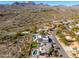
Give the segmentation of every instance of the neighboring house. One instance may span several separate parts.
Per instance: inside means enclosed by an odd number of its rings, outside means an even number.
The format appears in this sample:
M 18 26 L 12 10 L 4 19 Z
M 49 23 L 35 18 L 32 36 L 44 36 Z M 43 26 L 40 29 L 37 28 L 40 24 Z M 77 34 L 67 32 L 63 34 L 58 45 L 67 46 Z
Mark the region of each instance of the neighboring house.
M 43 38 L 43 42 L 48 42 L 48 38 Z
M 69 28 L 72 29 L 74 27 L 70 25 Z
M 67 35 L 65 36 L 66 40 L 71 41 L 75 41 L 76 39 L 75 38 L 70 36 L 71 35 Z
M 46 56 L 42 55 L 40 55 L 39 58 L 46 58 Z
M 49 53 L 50 47 L 51 49 L 51 44 L 50 43 L 46 43 L 45 46 L 43 43 L 43 45 L 39 47 L 39 51 L 42 53 L 40 54 L 45 53 Z
M 25 31 L 20 33 L 23 35 L 30 33 L 27 31 Z
M 65 36 L 67 40 L 68 39 L 71 40 L 73 38 L 70 36 Z
M 76 35 L 79 35 L 79 32 L 75 32 Z
M 75 25 L 79 27 L 79 24 L 77 24 Z
M 36 31 L 39 32 L 43 31 L 47 32 L 48 28 L 48 27 L 45 26 L 44 28 L 41 28 Z
M 38 40 L 37 41 L 41 43 L 43 40 L 42 38 L 38 38 Z
M 39 54 L 39 50 L 37 49 L 33 49 L 32 52 L 32 56 L 38 56 Z
M 67 35 L 67 36 L 64 37 L 69 41 L 72 41 L 72 37 Z
M 48 42 L 48 36 L 44 35 L 34 34 L 32 37 L 32 38 L 35 42 L 37 40 L 39 42 Z
M 74 21 L 72 20 L 68 20 L 69 21 L 66 21 L 70 23 Z
M 69 22 L 63 22 L 63 24 L 69 24 Z
M 43 42 L 48 42 L 48 36 L 44 35 L 41 36 L 43 40 Z
M 41 54 L 44 53 L 46 53 L 47 52 L 44 47 L 43 45 L 43 47 L 39 47 L 39 50 Z
M 43 53 L 38 57 L 43 58 L 45 58 L 49 56 L 49 54 L 47 53 Z
M 32 37 L 32 38 L 35 42 L 38 38 L 41 38 L 41 35 L 37 34 L 34 34 Z

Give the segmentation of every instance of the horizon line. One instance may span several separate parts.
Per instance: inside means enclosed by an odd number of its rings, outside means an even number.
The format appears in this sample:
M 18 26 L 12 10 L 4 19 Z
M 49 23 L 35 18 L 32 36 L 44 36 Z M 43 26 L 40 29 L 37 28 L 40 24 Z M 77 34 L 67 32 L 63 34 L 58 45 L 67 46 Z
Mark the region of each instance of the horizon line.
M 46 4 L 50 6 L 68 6 L 79 5 L 79 1 L 32 1 L 36 4 L 40 4 L 41 3 Z M 10 5 L 14 3 L 14 2 L 27 3 L 29 2 L 27 1 L 0 1 L 0 4 L 4 5 L 8 4 L 6 5 Z

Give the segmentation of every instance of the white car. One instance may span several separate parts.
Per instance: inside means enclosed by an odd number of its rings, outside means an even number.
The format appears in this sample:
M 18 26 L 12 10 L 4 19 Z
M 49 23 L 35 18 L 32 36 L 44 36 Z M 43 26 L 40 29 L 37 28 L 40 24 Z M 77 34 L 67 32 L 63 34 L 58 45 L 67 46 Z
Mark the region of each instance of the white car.
M 53 46 L 56 47 L 55 43 Z

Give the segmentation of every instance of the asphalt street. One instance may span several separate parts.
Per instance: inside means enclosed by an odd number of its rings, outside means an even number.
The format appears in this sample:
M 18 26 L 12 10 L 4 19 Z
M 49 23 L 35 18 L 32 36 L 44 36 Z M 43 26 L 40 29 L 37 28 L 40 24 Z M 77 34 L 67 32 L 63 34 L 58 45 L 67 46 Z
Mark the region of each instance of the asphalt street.
M 63 48 L 59 42 L 56 38 L 54 34 L 52 33 L 53 34 L 49 36 L 52 40 L 53 41 L 56 43 L 56 47 L 61 48 L 59 49 L 58 50 L 59 54 L 62 55 L 63 58 L 69 58 L 69 56 L 68 56 Z

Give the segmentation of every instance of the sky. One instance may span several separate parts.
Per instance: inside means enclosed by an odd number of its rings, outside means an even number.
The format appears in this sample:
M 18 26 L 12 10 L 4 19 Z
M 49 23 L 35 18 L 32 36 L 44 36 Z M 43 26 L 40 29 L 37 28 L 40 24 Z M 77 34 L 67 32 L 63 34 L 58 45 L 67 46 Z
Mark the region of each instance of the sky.
M 37 4 L 41 3 L 50 5 L 52 6 L 59 5 L 71 6 L 74 5 L 79 5 L 79 1 L 33 1 Z M 0 4 L 11 4 L 16 1 L 0 1 Z M 23 2 L 27 2 L 29 1 L 25 1 Z M 19 2 L 19 1 L 18 0 L 18 2 Z

